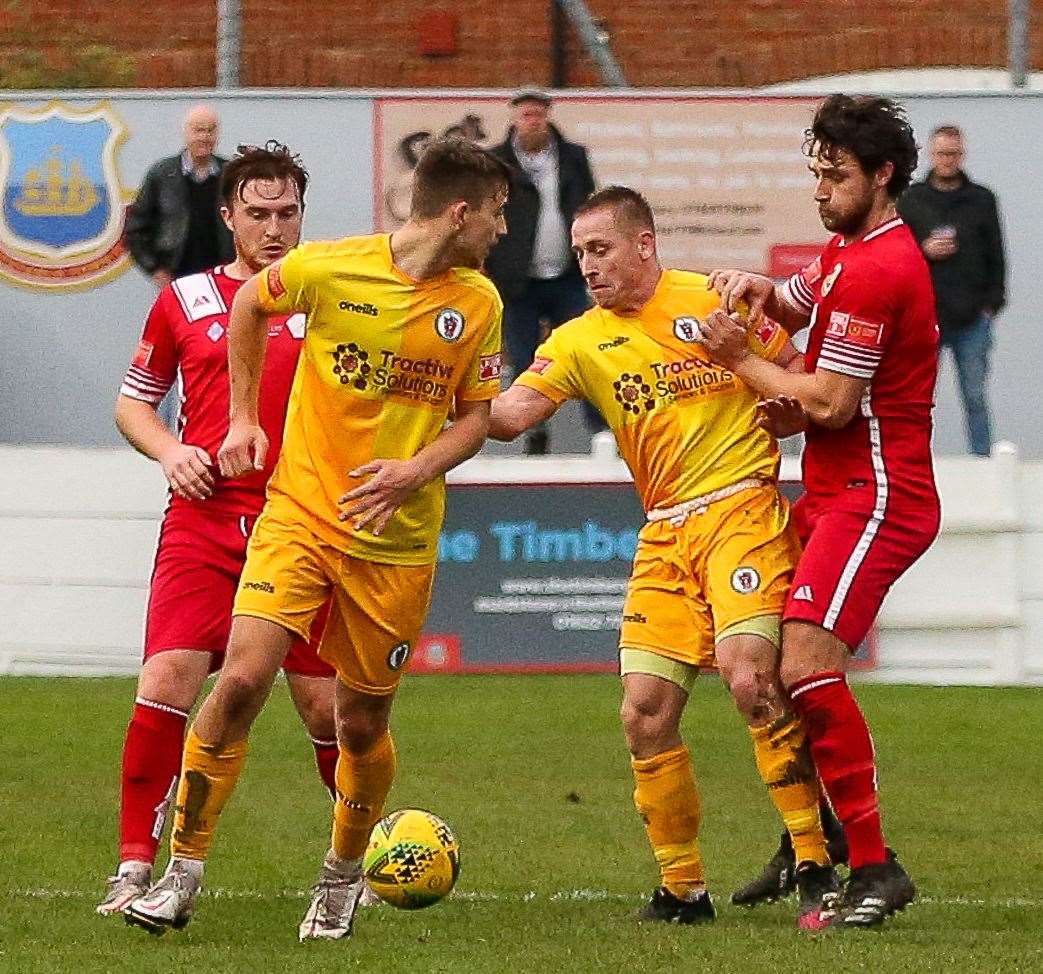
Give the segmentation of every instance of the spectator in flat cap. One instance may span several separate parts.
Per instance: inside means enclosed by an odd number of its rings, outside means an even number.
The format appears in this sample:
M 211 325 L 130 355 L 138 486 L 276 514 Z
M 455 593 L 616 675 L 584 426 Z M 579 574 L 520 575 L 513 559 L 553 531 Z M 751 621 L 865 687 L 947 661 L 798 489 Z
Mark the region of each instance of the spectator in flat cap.
M 585 147 L 567 140 L 551 121 L 551 98 L 542 91 L 526 88 L 511 98 L 511 123 L 504 141 L 490 150 L 512 168 L 514 178 L 506 210 L 507 233 L 492 250 L 485 265 L 505 302 L 504 328 L 505 344 L 515 376 L 531 366 L 543 325 L 552 328 L 583 313 L 590 305 L 589 295 L 571 249 L 570 227 L 576 209 L 596 188 Z M 549 450 L 549 434 L 544 426 L 529 432 L 524 452 L 541 455 Z M 593 406 L 584 410 L 588 426 L 593 432 L 606 428 Z

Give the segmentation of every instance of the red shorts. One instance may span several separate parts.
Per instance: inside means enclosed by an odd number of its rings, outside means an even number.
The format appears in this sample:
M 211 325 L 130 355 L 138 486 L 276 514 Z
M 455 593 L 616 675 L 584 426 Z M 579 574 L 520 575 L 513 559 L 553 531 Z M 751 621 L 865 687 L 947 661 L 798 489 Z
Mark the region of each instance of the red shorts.
M 151 583 L 146 618 L 144 661 L 166 650 L 185 649 L 212 653 L 211 673 L 220 668 L 227 645 L 232 619 L 232 606 L 245 559 L 247 543 L 255 518 L 225 513 L 212 513 L 190 507 L 177 507 L 167 513 L 162 524 Z M 332 677 L 335 671 L 316 655 L 328 612 L 326 606 L 316 619 L 309 643 L 296 638 L 283 665 L 285 672 L 308 676 Z
M 782 620 L 806 621 L 832 632 L 852 650 L 858 647 L 869 631 L 891 586 L 929 547 L 939 531 L 940 513 L 938 506 L 888 506 L 882 519 L 872 516 L 872 497 L 867 504 L 864 494 L 852 492 L 824 500 L 805 495 L 793 507 L 793 519 L 805 550 L 798 561 Z

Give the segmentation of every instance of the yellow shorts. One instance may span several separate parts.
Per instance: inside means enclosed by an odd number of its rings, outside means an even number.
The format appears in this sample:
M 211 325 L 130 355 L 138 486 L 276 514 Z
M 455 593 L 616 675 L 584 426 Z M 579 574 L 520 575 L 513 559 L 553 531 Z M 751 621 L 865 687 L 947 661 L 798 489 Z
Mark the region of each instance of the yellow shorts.
M 352 557 L 319 540 L 307 526 L 292 518 L 285 517 L 268 505 L 257 520 L 251 536 L 232 615 L 251 616 L 271 621 L 307 640 L 316 615 L 332 594 L 329 619 L 319 647 L 319 656 L 334 668 L 342 682 L 353 690 L 381 696 L 396 691 L 404 667 L 418 639 L 430 605 L 435 564 L 408 566 L 379 563 Z
M 746 622 L 769 616 L 781 616 L 801 547 L 790 519 L 788 503 L 773 486 L 757 486 L 711 504 L 703 513 L 691 513 L 680 527 L 665 521 L 648 522 L 641 531 L 623 612 L 619 647 L 646 651 L 696 667 L 715 667 L 715 637 Z

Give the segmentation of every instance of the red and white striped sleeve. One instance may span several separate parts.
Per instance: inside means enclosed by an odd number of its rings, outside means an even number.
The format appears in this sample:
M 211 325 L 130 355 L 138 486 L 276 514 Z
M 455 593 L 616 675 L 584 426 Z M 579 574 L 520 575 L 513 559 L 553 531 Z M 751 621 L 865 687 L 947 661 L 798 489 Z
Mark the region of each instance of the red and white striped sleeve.
M 821 276 L 821 258 L 816 258 L 813 262 L 789 278 L 782 287 L 782 298 L 793 307 L 810 315 L 814 306 L 815 298 L 814 287 Z
M 153 305 L 145 324 L 142 336 L 121 385 L 120 394 L 156 405 L 161 402 L 176 378 L 178 366 L 178 353 L 171 318 L 172 307 L 169 289 L 164 289 Z
M 868 380 L 872 379 L 883 357 L 883 338 L 885 330 L 883 323 L 857 317 L 848 313 L 833 311 L 830 316 L 830 320 L 817 362 L 817 367 L 830 371 Z
M 825 329 L 816 368 L 871 381 L 881 361 L 893 326 L 893 316 L 888 310 L 883 288 L 869 273 L 860 269 L 852 268 L 838 277 L 834 307 L 827 320 L 819 324 Z

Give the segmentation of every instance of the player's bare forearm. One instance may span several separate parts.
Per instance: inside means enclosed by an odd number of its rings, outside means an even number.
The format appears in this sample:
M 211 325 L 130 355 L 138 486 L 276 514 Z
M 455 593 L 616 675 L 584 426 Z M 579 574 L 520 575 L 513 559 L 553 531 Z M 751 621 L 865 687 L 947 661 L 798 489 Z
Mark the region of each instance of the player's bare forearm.
M 791 371 L 754 353 L 750 345 L 745 323 L 719 309 L 710 313 L 701 324 L 703 346 L 714 361 L 732 371 L 764 400 L 795 399 L 813 423 L 829 428 L 841 428 L 850 421 L 858 407 L 866 387 L 864 380 L 826 370 L 817 370 L 812 374 Z
M 208 453 L 200 447 L 180 441 L 159 419 L 154 405 L 122 394 L 117 399 L 115 416 L 117 427 L 127 440 L 136 450 L 159 464 L 170 488 L 177 494 L 191 499 L 202 500 L 210 496 L 213 486 L 212 461 Z
M 423 484 L 430 482 L 476 454 L 486 439 L 489 429 L 490 401 L 457 401 L 455 420 L 442 431 L 434 441 L 417 453 L 414 459 Z
M 163 454 L 179 445 L 179 441 L 160 419 L 153 404 L 121 394 L 117 397 L 115 412 L 116 426 L 122 435 L 133 448 L 149 459 L 158 461 Z
M 489 401 L 474 402 L 458 401 L 456 411 L 456 417 L 452 425 L 442 430 L 436 439 L 409 459 L 377 458 L 349 472 L 351 478 L 369 478 L 339 498 L 338 504 L 342 506 L 340 521 L 351 521 L 355 530 L 369 529 L 375 536 L 381 534 L 394 514 L 410 495 L 476 453 L 484 441 L 488 430 Z
M 845 426 L 853 416 L 864 389 L 864 383 L 846 376 L 825 372 L 808 373 L 791 371 L 752 354 L 731 366 L 736 375 L 765 399 L 793 399 L 799 402 L 811 422 L 829 428 L 839 428 Z
M 536 390 L 524 385 L 515 384 L 495 398 L 492 403 L 488 435 L 493 439 L 506 442 L 514 439 L 529 429 L 550 418 L 559 406 L 550 399 Z
M 259 388 L 267 341 L 267 315 L 260 303 L 257 276 L 244 283 L 234 298 L 228 324 L 228 353 L 230 388 L 230 417 L 233 422 L 256 424 Z

